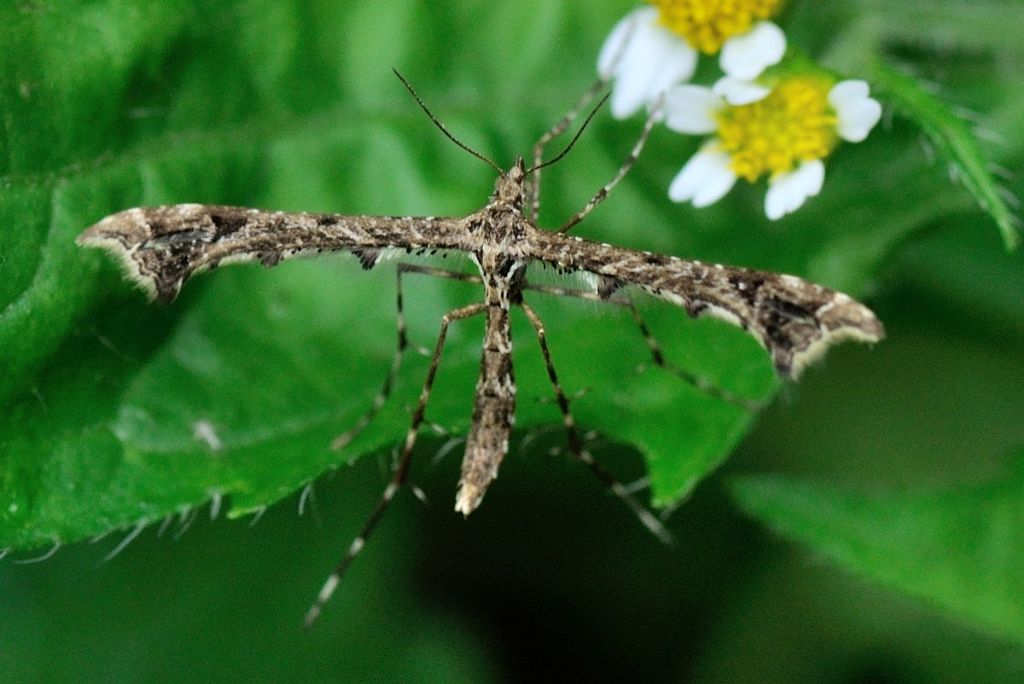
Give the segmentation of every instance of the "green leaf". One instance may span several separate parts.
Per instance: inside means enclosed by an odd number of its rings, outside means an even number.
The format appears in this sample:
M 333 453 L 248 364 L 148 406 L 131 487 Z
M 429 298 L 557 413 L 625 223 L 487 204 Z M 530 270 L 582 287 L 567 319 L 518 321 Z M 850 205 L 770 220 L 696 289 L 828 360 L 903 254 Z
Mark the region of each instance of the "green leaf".
M 1024 453 L 1009 471 L 997 478 L 952 489 L 885 493 L 862 493 L 830 485 L 802 483 L 788 478 L 761 476 L 743 478 L 734 483 L 733 494 L 742 508 L 785 536 L 805 544 L 845 568 L 884 583 L 945 608 L 1005 636 L 1024 641 L 1024 479 Z
M 872 66 L 870 78 L 880 86 L 887 101 L 895 106 L 897 110 L 920 127 L 949 166 L 953 178 L 962 182 L 975 198 L 980 206 L 992 217 L 1001 233 L 1007 249 L 1015 249 L 1019 242 L 1018 220 L 1001 194 L 1000 186 L 990 170 L 992 165 L 966 121 L 959 117 L 940 99 L 926 89 L 920 81 L 877 59 Z
M 144 304 L 104 255 L 75 248 L 74 237 L 105 215 L 132 206 L 191 201 L 344 213 L 461 215 L 479 208 L 491 188 L 492 174 L 437 133 L 389 72 L 399 66 L 434 110 L 464 141 L 507 165 L 565 112 L 593 79 L 594 59 L 604 37 L 625 10 L 621 5 L 533 0 L 517 5 L 517 14 L 539 23 L 507 21 L 507 12 L 481 0 L 428 10 L 395 0 L 344 3 L 283 1 L 165 4 L 139 0 L 50 7 L 40 13 L 0 8 L 0 106 L 4 135 L 0 187 L 0 403 L 0 546 L 30 547 L 74 540 L 163 518 L 220 496 L 234 515 L 270 504 L 332 467 L 392 447 L 402 439 L 425 375 L 426 359 L 407 354 L 392 400 L 359 439 L 338 455 L 326 446 L 365 412 L 383 382 L 395 345 L 394 274 L 386 265 L 364 273 L 350 256 L 321 259 L 274 268 L 231 267 L 190 282 L 182 298 L 165 310 Z M 858 296 L 872 287 L 878 264 L 892 246 L 929 221 L 964 207 L 956 196 L 932 201 L 944 181 L 922 172 L 927 160 L 904 151 L 904 138 L 879 136 L 834 156 L 825 191 L 797 215 L 770 226 L 762 214 L 764 187 L 739 188 L 715 208 L 699 211 L 669 203 L 665 188 L 698 142 L 657 129 L 638 168 L 578 230 L 587 237 L 682 256 L 805 275 Z M 611 441 L 637 445 L 647 462 L 655 504 L 675 503 L 725 460 L 752 424 L 753 414 L 696 389 L 651 363 L 647 347 L 627 312 L 589 302 L 530 296 L 545 321 L 554 360 L 581 427 Z M 765 353 L 743 332 L 715 320 L 690 321 L 674 306 L 643 302 L 643 312 L 669 360 L 715 386 L 754 401 L 767 401 L 778 388 Z M 565 161 L 545 172 L 543 225 L 558 225 L 615 174 L 638 134 L 639 122 L 616 122 L 601 116 Z M 467 429 L 480 350 L 480 321 L 454 326 L 428 410 L 429 419 L 458 436 Z M 560 418 L 531 327 L 514 318 L 520 430 L 559 425 Z M 432 348 L 442 313 L 479 297 L 474 287 L 413 276 L 406 283 L 406 314 L 414 344 Z
M 899 3 L 893 3 L 882 0 L 857 0 L 851 4 L 856 9 L 858 18 L 886 39 L 916 44 L 930 45 L 941 51 L 960 49 L 975 51 L 996 50 L 1022 55 L 1024 49 L 1019 38 L 1019 28 L 1024 26 L 1024 7 L 1014 0 L 976 0 L 966 3 L 955 0 L 905 0 Z

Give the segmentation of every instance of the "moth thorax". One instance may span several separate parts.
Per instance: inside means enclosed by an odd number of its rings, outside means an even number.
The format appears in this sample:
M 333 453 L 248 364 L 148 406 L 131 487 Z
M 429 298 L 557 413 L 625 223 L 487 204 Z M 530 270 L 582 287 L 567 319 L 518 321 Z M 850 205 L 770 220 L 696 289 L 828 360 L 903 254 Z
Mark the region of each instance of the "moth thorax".
M 516 244 L 524 239 L 526 235 L 525 221 L 520 208 L 496 201 L 490 205 L 487 214 L 487 219 L 482 226 L 486 242 L 503 253 L 516 250 Z

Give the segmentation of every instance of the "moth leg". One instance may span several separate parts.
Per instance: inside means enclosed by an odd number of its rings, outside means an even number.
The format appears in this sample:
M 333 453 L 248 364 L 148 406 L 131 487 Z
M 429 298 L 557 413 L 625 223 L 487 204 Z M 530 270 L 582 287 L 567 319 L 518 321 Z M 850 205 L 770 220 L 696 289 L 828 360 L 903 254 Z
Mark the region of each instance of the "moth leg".
M 672 543 L 672 537 L 661 521 L 636 499 L 625 486 L 596 462 L 584 445 L 571 412 L 568 399 L 559 382 L 550 354 L 543 322 L 530 306 L 523 302 L 520 306 L 535 329 L 546 367 L 562 416 L 571 455 L 577 460 L 586 465 L 595 476 L 632 510 L 643 525 L 665 543 Z
M 398 267 L 405 272 L 426 275 L 465 282 L 477 283 L 479 284 L 483 282 L 481 276 L 470 273 L 464 273 L 457 271 L 413 264 L 402 264 Z
M 638 139 L 627 158 L 611 181 L 605 184 L 590 201 L 559 228 L 558 232 L 565 233 L 581 221 L 599 204 L 606 198 L 611 191 L 631 169 L 637 160 L 645 144 L 654 125 L 660 116 L 661 102 L 660 98 L 652 106 L 644 127 Z
M 330 445 L 332 450 L 339 451 L 352 442 L 372 421 L 383 407 L 390 396 L 398 376 L 403 357 L 409 346 L 403 304 L 402 276 L 407 273 L 414 273 L 470 282 L 481 283 L 481 277 L 442 269 L 408 264 L 399 264 L 396 273 L 397 348 L 383 386 L 374 399 L 370 407 L 360 418 L 353 427 L 334 439 Z M 423 349 L 424 354 L 429 353 Z
M 667 360 L 658 343 L 635 304 L 626 297 L 601 297 L 597 292 L 531 284 L 527 283 L 523 288 L 543 293 L 608 303 L 628 309 L 650 352 L 653 363 L 676 376 L 696 389 L 712 397 L 751 412 L 756 412 L 764 408 L 764 403 L 737 395 L 714 384 L 702 377 L 684 369 Z
M 338 451 L 344 448 L 358 436 L 376 416 L 384 405 L 392 392 L 398 375 L 404 354 L 408 347 L 408 339 L 404 313 L 403 300 L 402 277 L 405 270 L 400 265 L 396 271 L 396 313 L 397 347 L 382 388 L 375 397 L 370 407 L 359 419 L 353 427 L 338 436 L 332 441 L 330 446 L 332 450 Z
M 532 167 L 540 167 L 545 146 L 564 132 L 607 84 L 607 80 L 598 78 L 569 112 L 540 137 L 533 147 L 533 154 Z M 540 207 L 540 180 L 541 168 L 535 168 L 531 176 L 527 179 L 524 204 L 527 208 L 527 218 L 536 223 Z
M 305 618 L 305 624 L 307 628 L 312 625 L 335 590 L 344 574 L 355 558 L 363 548 L 399 489 L 407 482 L 412 453 L 419 428 L 423 422 L 427 403 L 429 399 L 445 342 L 448 328 L 452 322 L 468 318 L 484 312 L 487 307 L 482 302 L 450 311 L 442 317 L 440 332 L 424 384 L 398 459 L 390 480 L 376 506 L 364 525 L 360 534 L 351 543 L 346 553 L 324 583 L 315 601 L 309 609 Z
M 720 400 L 751 412 L 756 412 L 765 407 L 763 403 L 736 395 L 712 383 L 706 379 L 677 366 L 666 359 L 657 341 L 651 332 L 635 304 L 628 300 L 622 300 L 622 305 L 628 308 L 647 345 L 654 363 L 669 372 L 675 375 L 701 392 Z
M 411 273 L 470 283 L 483 284 L 481 276 L 470 273 L 465 273 L 458 271 L 414 264 L 400 264 L 398 268 L 405 273 Z M 424 356 L 430 352 L 420 346 L 419 350 Z

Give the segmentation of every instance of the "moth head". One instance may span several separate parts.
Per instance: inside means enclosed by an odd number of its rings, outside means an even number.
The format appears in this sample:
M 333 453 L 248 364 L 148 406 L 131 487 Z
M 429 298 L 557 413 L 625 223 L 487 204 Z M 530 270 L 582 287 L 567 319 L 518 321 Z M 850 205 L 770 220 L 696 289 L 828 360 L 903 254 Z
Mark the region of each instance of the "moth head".
M 497 178 L 492 198 L 495 202 L 511 206 L 519 211 L 522 207 L 524 201 L 526 172 L 524 160 L 519 156 L 512 167 Z

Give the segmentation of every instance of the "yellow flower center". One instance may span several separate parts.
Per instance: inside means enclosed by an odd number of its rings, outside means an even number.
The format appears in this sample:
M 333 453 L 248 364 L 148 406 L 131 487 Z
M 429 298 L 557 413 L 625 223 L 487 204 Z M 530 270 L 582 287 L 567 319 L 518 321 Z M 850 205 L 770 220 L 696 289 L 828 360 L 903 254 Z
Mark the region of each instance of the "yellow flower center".
M 778 10 L 783 0 L 650 0 L 658 9 L 661 23 L 671 30 L 684 37 L 692 47 L 707 54 L 718 53 L 724 42 L 733 36 L 747 32 L 755 22 L 772 17 Z
M 716 114 L 718 137 L 724 150 L 730 155 L 732 170 L 739 176 L 753 183 L 764 173 L 777 174 L 790 171 L 800 162 L 825 158 L 839 142 L 835 130 L 837 119 L 828 102 L 828 93 L 833 84 L 828 77 L 810 75 L 791 77 L 776 84 L 770 94 L 762 100 L 746 105 L 725 107 Z

